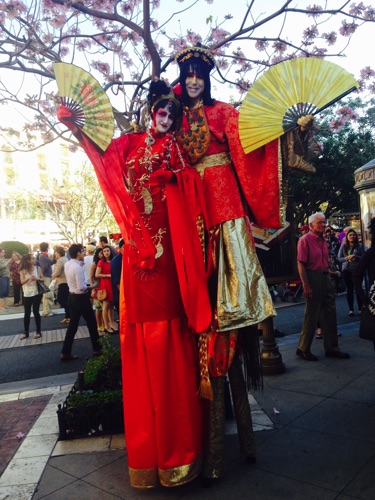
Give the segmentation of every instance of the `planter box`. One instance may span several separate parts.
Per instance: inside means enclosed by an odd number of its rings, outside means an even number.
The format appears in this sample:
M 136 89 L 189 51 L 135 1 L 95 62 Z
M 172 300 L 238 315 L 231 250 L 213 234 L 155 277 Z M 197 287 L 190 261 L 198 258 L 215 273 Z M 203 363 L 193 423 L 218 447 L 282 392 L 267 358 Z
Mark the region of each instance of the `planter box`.
M 89 404 L 85 406 L 73 407 L 69 407 L 69 398 L 79 392 L 74 385 L 63 404 L 59 404 L 57 412 L 59 429 L 59 439 L 63 440 L 120 433 L 124 433 L 124 426 L 123 405 L 122 400 L 118 401 L 98 404 Z

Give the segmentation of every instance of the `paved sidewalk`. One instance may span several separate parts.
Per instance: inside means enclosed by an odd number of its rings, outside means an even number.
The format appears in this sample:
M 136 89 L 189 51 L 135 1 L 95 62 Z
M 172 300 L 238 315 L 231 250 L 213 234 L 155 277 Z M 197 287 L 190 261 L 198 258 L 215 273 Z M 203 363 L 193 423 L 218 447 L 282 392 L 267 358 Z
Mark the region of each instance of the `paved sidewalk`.
M 37 390 L 4 394 L 0 385 L 0 409 L 5 402 L 39 398 L 50 394 L 51 399 L 27 435 L 0 479 L 0 500 L 7 498 L 12 500 L 69 499 L 89 500 L 130 499 L 226 499 L 246 498 L 266 500 L 287 498 L 299 500 L 360 499 L 370 500 L 375 497 L 375 383 L 375 354 L 371 343 L 358 338 L 358 322 L 339 326 L 341 350 L 351 353 L 351 360 L 325 359 L 322 340 L 315 340 L 312 350 L 319 358 L 319 362 L 308 362 L 294 356 L 299 335 L 291 335 L 277 340 L 286 368 L 285 374 L 265 377 L 265 387 L 262 393 L 255 393 L 252 403 L 258 447 L 257 464 L 248 466 L 239 454 L 238 443 L 233 422 L 229 422 L 226 439 L 226 475 L 209 489 L 202 489 L 199 480 L 179 488 L 141 491 L 132 489 L 129 485 L 125 442 L 122 435 L 59 442 L 56 415 L 57 404 L 65 399 L 71 383 L 56 385 L 56 378 L 50 380 L 51 387 L 47 387 L 48 381 L 36 380 Z

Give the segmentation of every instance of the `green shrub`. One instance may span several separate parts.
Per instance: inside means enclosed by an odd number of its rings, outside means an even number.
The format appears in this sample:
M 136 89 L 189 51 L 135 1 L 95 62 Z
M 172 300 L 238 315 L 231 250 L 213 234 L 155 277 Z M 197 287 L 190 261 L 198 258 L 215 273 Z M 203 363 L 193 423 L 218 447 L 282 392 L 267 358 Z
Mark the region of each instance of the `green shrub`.
M 89 405 L 101 405 L 107 403 L 116 403 L 122 401 L 122 392 L 121 388 L 116 390 L 99 392 L 95 393 L 87 393 L 83 394 L 77 393 L 73 394 L 69 397 L 68 404 L 68 408 L 76 408 L 83 407 Z
M 30 253 L 30 251 L 29 247 L 25 244 L 21 242 L 17 241 L 4 241 L 0 243 L 0 247 L 1 247 L 5 249 L 5 255 L 6 259 L 11 257 L 13 252 L 17 252 L 21 254 L 21 256 Z

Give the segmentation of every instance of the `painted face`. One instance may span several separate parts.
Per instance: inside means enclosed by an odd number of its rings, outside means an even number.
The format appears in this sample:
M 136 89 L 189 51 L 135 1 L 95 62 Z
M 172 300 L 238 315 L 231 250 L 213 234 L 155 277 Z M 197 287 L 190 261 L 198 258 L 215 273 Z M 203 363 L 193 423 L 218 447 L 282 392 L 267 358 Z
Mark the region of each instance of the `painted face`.
M 203 93 L 205 86 L 205 84 L 203 76 L 194 72 L 192 68 L 190 67 L 188 74 L 185 81 L 186 88 L 189 98 L 194 100 L 199 98 Z
M 174 115 L 170 112 L 169 107 L 170 106 L 166 106 L 163 108 L 159 108 L 156 112 L 154 116 L 154 127 L 158 132 L 163 134 L 167 133 L 170 129 L 173 123 L 174 119 Z

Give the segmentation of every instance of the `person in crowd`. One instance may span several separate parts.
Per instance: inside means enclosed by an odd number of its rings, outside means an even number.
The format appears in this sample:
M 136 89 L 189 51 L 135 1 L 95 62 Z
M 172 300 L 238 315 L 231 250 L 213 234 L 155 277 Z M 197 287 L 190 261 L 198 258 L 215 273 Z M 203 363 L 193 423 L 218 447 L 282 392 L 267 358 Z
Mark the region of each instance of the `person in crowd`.
M 224 400 L 224 386 L 227 373 L 229 377 L 240 440 L 240 447 L 249 463 L 255 462 L 256 447 L 246 386 L 241 370 L 240 352 L 245 352 L 248 379 L 256 389 L 260 384 L 259 342 L 257 325 L 275 315 L 267 283 L 257 257 L 247 214 L 251 214 L 253 220 L 258 226 L 279 228 L 282 224 L 285 200 L 283 199 L 279 167 L 285 154 L 289 167 L 309 171 L 315 170 L 303 158 L 295 153 L 294 144 L 301 143 L 300 134 L 312 125 L 312 117 L 303 117 L 303 124 L 280 145 L 278 139 L 248 154 L 244 153 L 239 137 L 238 124 L 238 112 L 232 105 L 213 99 L 211 93 L 210 71 L 215 67 L 215 60 L 210 51 L 200 46 L 183 49 L 176 57 L 180 72 L 179 85 L 176 90 L 181 97 L 184 113 L 182 124 L 177 133 L 177 140 L 202 179 L 207 209 L 210 250 L 207 255 L 210 276 L 209 286 L 212 297 L 212 311 L 214 320 L 209 330 L 200 336 L 201 388 L 207 387 L 205 393 L 211 399 L 209 416 L 208 447 L 205 461 L 203 486 L 210 486 L 213 479 L 222 476 L 224 461 L 224 427 L 225 423 Z
M 66 333 L 60 357 L 61 362 L 72 361 L 79 357 L 72 354 L 72 348 L 75 335 L 78 329 L 80 319 L 82 316 L 87 325 L 92 345 L 93 352 L 93 356 L 97 356 L 101 355 L 101 349 L 95 316 L 90 299 L 90 294 L 86 284 L 83 269 L 81 264 L 84 258 L 83 251 L 83 246 L 79 244 L 72 244 L 69 249 L 71 259 L 64 264 L 64 269 L 67 282 L 69 289 L 69 300 L 70 321 Z
M 38 255 L 38 260 L 44 277 L 44 281 L 47 286 L 49 286 L 51 282 L 52 276 L 52 262 L 49 256 L 48 251 L 49 246 L 47 242 L 42 242 L 40 245 L 40 251 Z M 43 294 L 42 302 L 42 316 L 48 317 L 49 316 L 53 316 L 53 313 L 51 311 L 51 305 L 53 296 L 53 292 Z
M 309 226 L 307 225 L 302 225 L 300 229 L 300 237 L 304 236 L 309 230 Z
M 99 283 L 99 279 L 97 279 L 95 275 L 98 262 L 103 258 L 103 251 L 102 247 L 97 247 L 94 253 L 93 260 L 90 271 L 90 285 L 92 288 L 91 296 L 95 310 L 97 325 L 99 334 L 104 334 L 105 330 L 103 322 L 103 302 L 98 299 L 96 294 Z
M 326 357 L 342 359 L 350 359 L 349 354 L 342 352 L 338 347 L 338 337 L 335 295 L 335 290 L 329 274 L 329 255 L 328 244 L 324 237 L 325 227 L 325 217 L 323 213 L 314 213 L 309 218 L 309 232 L 299 240 L 297 251 L 298 270 L 302 282 L 306 303 L 303 327 L 296 352 L 297 356 L 306 361 L 318 361 L 317 357 L 311 351 L 315 330 L 318 324 L 324 333 L 323 338 Z
M 353 281 L 358 298 L 362 305 L 362 309 L 365 307 L 369 307 L 372 314 L 375 314 L 375 217 L 370 221 L 369 227 L 371 238 L 371 246 L 366 250 L 352 274 Z M 363 288 L 362 283 L 366 277 L 366 290 L 370 293 L 366 293 Z
M 31 310 L 33 311 L 36 328 L 36 332 L 33 338 L 38 339 L 42 337 L 41 326 L 41 316 L 39 311 L 42 298 L 42 294 L 39 293 L 37 286 L 37 280 L 44 281 L 44 277 L 40 266 L 36 266 L 36 257 L 31 254 L 27 254 L 21 257 L 20 276 L 20 280 L 23 288 L 24 304 L 24 332 L 19 339 L 22 340 L 29 338 L 29 333 Z
M 347 226 L 340 232 L 338 237 L 340 246 L 343 242 L 343 241 L 346 236 L 347 232 L 351 229 L 354 229 L 350 226 Z
M 106 294 L 105 298 L 103 300 L 103 310 L 102 315 L 105 333 L 108 334 L 116 333 L 117 329 L 114 320 L 114 312 L 113 295 L 111 277 L 111 262 L 113 258 L 111 248 L 108 244 L 102 247 L 103 252 L 103 258 L 98 262 L 95 274 L 96 278 L 99 279 L 99 283 L 97 291 L 104 290 Z
M 105 153 L 98 153 L 87 137 L 71 123 L 72 113 L 61 106 L 57 115 L 76 135 L 95 168 L 104 194 L 120 228 L 121 234 L 128 236 L 123 261 L 121 289 L 121 325 L 120 340 L 122 356 L 125 431 L 131 486 L 138 488 L 151 488 L 161 484 L 167 487 L 182 485 L 194 479 L 201 471 L 203 450 L 202 407 L 198 394 L 197 345 L 193 333 L 203 331 L 209 324 L 211 316 L 204 266 L 203 252 L 197 229 L 197 220 L 202 221 L 200 179 L 185 160 L 175 138 L 174 129 L 181 112 L 180 104 L 165 82 L 159 81 L 151 83 L 148 99 L 152 123 L 149 129 L 138 133 L 126 134 L 112 141 Z
M 10 266 L 12 261 L 11 257 L 10 259 L 5 258 L 5 249 L 0 247 L 0 312 L 1 314 L 5 313 L 7 305 L 6 299 L 9 295 L 10 289 Z
M 363 246 L 359 241 L 357 233 L 354 229 L 349 229 L 346 234 L 346 236 L 338 252 L 338 260 L 340 261 L 344 280 L 346 285 L 347 293 L 347 301 L 349 309 L 349 316 L 354 316 L 354 292 L 353 273 L 359 262 L 363 254 Z M 359 312 L 361 311 L 362 303 L 359 295 L 357 293 L 357 303 Z
M 63 247 L 59 245 L 54 247 L 55 257 L 56 262 L 53 269 L 52 279 L 55 279 L 58 287 L 57 290 L 57 300 L 60 305 L 64 310 L 65 314 L 63 319 L 59 322 L 63 324 L 68 324 L 70 321 L 70 314 L 68 301 L 69 295 L 69 289 L 66 278 L 64 268 L 65 264 L 68 260 L 65 254 L 65 251 Z
M 12 261 L 10 265 L 10 270 L 13 289 L 14 307 L 18 307 L 21 304 L 23 304 L 22 293 L 22 287 L 20 277 L 21 255 L 17 252 L 12 252 Z
M 113 296 L 113 301 L 114 307 L 120 318 L 119 299 L 120 289 L 122 268 L 122 264 L 124 248 L 124 243 L 125 245 L 123 238 L 119 242 L 119 250 L 116 256 L 112 259 L 110 268 L 111 272 L 111 276 Z
M 117 254 L 116 250 L 113 246 L 109 245 L 108 240 L 109 239 L 105 236 L 100 236 L 99 239 L 99 243 L 98 245 L 102 248 L 106 247 L 104 246 L 109 246 L 111 250 L 112 256 L 113 257 Z
M 331 226 L 327 226 L 326 229 L 325 233 L 325 237 L 327 241 L 331 246 L 331 252 L 333 252 L 337 257 L 340 246 L 340 244 L 339 239 L 335 236 L 335 232 Z
M 89 287 L 90 283 L 90 279 L 91 269 L 94 257 L 95 250 L 96 250 L 95 246 L 91 245 L 87 245 L 86 250 L 86 254 L 84 257 L 84 263 L 83 268 L 85 276 L 86 283 Z

